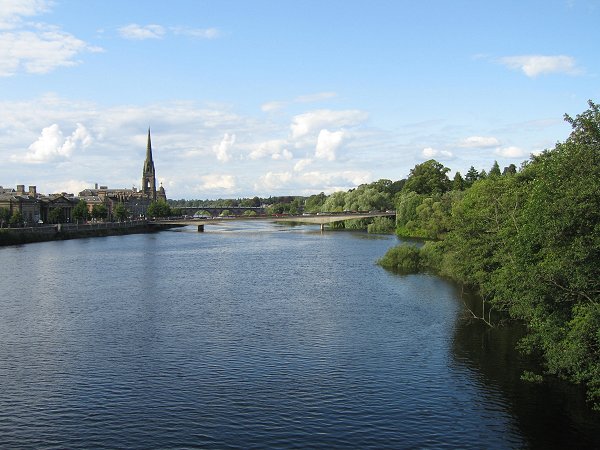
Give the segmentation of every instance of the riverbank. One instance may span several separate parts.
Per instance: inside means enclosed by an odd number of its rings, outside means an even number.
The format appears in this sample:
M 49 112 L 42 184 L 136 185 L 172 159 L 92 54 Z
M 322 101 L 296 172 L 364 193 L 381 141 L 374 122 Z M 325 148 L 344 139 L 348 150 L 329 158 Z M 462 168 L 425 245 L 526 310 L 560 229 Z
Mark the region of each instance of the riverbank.
M 79 224 L 62 224 L 32 227 L 0 229 L 0 246 L 24 244 L 29 243 L 82 238 L 144 233 L 150 233 L 174 227 L 171 225 L 150 223 L 145 220 L 136 220 L 138 221 L 116 222 L 110 222 Z

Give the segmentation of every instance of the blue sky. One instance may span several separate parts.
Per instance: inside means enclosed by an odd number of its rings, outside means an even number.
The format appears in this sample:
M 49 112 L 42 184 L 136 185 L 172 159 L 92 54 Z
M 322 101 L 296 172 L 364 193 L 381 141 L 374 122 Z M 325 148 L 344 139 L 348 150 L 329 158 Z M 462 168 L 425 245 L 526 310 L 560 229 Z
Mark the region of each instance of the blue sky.
M 215 0 L 211 1 L 29 0 L 0 0 L 0 186 L 37 185 L 40 192 L 76 192 L 97 182 L 110 187 L 139 187 L 147 130 L 151 126 L 156 171 L 170 198 L 208 198 L 327 193 L 383 178 L 404 179 L 414 165 L 433 158 L 464 174 L 470 166 L 488 170 L 496 159 L 502 167 L 521 161 L 567 137 L 570 129 L 562 118 L 564 113 L 577 114 L 587 109 L 587 99 L 600 102 L 598 43 L 600 39 L 600 0 L 524 1 L 289 1 Z

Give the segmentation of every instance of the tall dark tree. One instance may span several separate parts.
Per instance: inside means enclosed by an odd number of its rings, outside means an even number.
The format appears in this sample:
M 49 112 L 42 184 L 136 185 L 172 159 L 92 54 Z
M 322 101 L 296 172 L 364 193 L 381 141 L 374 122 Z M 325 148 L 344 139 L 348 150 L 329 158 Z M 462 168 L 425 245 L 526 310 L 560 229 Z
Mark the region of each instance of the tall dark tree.
M 517 173 L 517 169 L 515 165 L 511 163 L 511 164 L 503 169 L 502 175 L 513 175 Z
M 500 168 L 498 162 L 496 161 L 494 161 L 494 163 L 491 168 L 489 174 L 489 176 L 500 176 L 501 174 Z
M 479 179 L 479 172 L 473 167 L 475 166 L 471 166 L 467 172 L 465 178 L 466 187 L 469 187 L 473 185 L 473 183 Z

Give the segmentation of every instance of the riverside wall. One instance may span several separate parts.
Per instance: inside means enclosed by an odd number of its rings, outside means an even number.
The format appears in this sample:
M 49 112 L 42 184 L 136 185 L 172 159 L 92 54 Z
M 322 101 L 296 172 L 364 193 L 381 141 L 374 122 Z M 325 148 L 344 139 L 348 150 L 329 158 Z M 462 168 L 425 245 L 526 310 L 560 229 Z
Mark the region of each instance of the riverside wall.
M 0 229 L 0 246 L 59 240 L 93 237 L 99 237 L 117 235 L 155 232 L 171 227 L 164 225 L 164 226 L 152 224 L 145 220 L 134 220 L 136 221 L 91 223 L 81 224 L 63 224 L 16 228 L 6 228 Z

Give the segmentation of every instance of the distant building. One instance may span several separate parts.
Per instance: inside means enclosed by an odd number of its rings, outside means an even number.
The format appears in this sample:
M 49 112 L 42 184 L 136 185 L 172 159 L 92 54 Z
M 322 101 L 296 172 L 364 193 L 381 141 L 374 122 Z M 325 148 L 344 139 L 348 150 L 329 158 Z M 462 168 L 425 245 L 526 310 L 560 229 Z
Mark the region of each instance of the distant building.
M 95 205 L 103 204 L 107 207 L 110 219 L 115 205 L 122 203 L 128 210 L 132 218 L 138 218 L 145 215 L 149 204 L 153 201 L 167 201 L 166 193 L 162 185 L 156 190 L 156 174 L 152 154 L 150 129 L 149 128 L 146 155 L 142 171 L 142 190 L 121 188 L 117 189 L 110 189 L 106 186 L 100 186 L 96 184 L 94 189 L 84 189 L 77 198 L 72 194 L 63 193 L 46 195 L 37 194 L 36 186 L 29 186 L 27 192 L 24 185 L 17 185 L 16 189 L 0 187 L 0 207 L 8 210 L 11 216 L 16 212 L 21 213 L 24 224 L 47 223 L 54 221 L 65 223 L 72 222 L 72 210 L 80 200 L 85 200 L 90 213 Z

